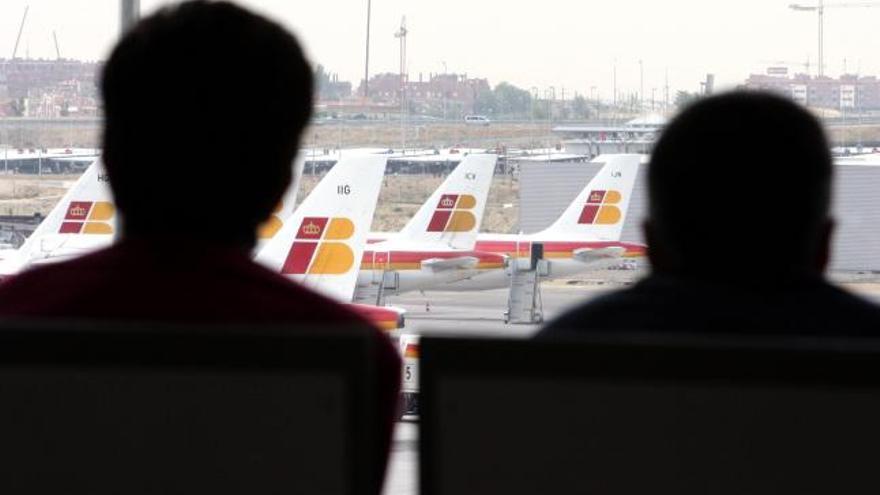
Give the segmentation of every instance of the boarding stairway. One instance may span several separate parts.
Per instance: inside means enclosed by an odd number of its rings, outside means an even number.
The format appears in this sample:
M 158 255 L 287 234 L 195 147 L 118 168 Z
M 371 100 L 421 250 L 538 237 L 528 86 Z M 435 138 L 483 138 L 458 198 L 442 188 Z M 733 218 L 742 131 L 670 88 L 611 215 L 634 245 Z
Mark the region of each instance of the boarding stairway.
M 549 262 L 543 259 L 543 245 L 537 243 L 532 245 L 530 258 L 524 260 L 514 259 L 507 267 L 510 285 L 507 308 L 504 314 L 504 323 L 521 324 L 537 324 L 543 322 L 543 304 L 541 292 L 541 278 L 549 275 Z
M 399 287 L 399 273 L 396 271 L 383 270 L 378 277 L 374 276 L 369 285 L 365 287 L 357 287 L 354 296 L 354 302 L 374 305 L 379 306 L 385 306 L 387 294 L 396 294 Z

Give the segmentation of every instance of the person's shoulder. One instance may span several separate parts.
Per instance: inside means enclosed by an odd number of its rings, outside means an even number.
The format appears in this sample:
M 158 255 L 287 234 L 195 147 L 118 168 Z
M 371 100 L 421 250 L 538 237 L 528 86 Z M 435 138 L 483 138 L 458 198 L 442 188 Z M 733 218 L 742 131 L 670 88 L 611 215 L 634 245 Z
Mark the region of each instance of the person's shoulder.
M 344 303 L 336 301 L 286 278 L 252 261 L 249 260 L 241 266 L 253 277 L 253 283 L 251 287 L 253 297 L 262 298 L 268 303 L 293 317 L 333 324 L 347 324 L 372 326 L 368 321 Z
M 859 295 L 855 294 L 849 290 L 824 281 L 817 292 L 816 298 L 821 300 L 821 304 L 815 304 L 813 311 L 824 313 L 826 317 L 838 320 L 840 330 L 846 333 L 870 334 L 872 336 L 880 336 L 880 306 Z
M 7 276 L 0 284 L 0 293 L 7 294 L 37 285 L 47 290 L 55 285 L 71 285 L 76 288 L 78 282 L 82 282 L 84 274 L 92 273 L 108 259 L 115 257 L 114 248 L 106 248 L 81 256 L 72 259 L 30 266 L 17 273 Z

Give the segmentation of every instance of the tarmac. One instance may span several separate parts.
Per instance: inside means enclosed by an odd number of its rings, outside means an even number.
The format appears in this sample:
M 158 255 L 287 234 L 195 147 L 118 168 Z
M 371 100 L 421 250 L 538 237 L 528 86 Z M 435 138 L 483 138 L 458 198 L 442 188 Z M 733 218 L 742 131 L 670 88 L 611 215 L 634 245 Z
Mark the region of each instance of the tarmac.
M 540 324 L 505 324 L 503 315 L 507 301 L 507 289 L 476 292 L 437 291 L 424 294 L 410 293 L 388 298 L 388 304 L 407 309 L 406 324 L 402 333 L 413 333 L 421 335 L 452 336 L 528 338 L 540 328 Z M 419 492 L 418 481 L 418 422 L 401 422 L 396 426 L 384 492 L 388 495 L 415 495 Z M 610 291 L 625 287 L 626 283 L 618 282 L 609 283 L 576 281 L 566 282 L 543 283 L 542 295 L 545 320 L 549 321 L 566 310 Z M 880 284 L 875 273 L 866 283 L 859 277 L 848 276 L 832 277 L 860 295 L 880 305 Z M 636 278 L 631 275 L 623 278 Z
M 453 336 L 529 337 L 541 326 L 536 324 L 504 324 L 504 315 L 507 305 L 508 289 L 498 289 L 486 291 L 434 291 L 423 294 L 411 293 L 387 298 L 387 304 L 406 309 L 406 324 L 403 333 L 415 333 L 420 335 Z M 572 286 L 544 284 L 542 291 L 544 318 L 548 320 L 570 308 L 621 286 Z

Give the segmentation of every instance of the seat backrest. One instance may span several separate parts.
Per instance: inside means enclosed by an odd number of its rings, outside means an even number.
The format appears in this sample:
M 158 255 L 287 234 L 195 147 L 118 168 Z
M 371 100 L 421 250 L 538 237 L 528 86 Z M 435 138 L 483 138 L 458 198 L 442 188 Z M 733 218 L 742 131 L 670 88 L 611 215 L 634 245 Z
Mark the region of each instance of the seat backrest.
M 423 495 L 503 493 L 509 495 L 528 493 L 630 495 L 650 493 L 701 494 L 788 494 L 871 493 L 880 491 L 880 478 L 876 474 L 876 454 L 880 441 L 880 345 L 872 341 L 749 340 L 682 337 L 598 337 L 586 342 L 440 339 L 421 339 L 421 396 L 420 477 Z
M 368 339 L 348 331 L 305 332 L 286 328 L 198 328 L 119 324 L 45 324 L 4 322 L 0 328 L 0 493 L 31 494 L 251 494 L 304 493 L 357 494 L 370 492 L 375 469 L 366 460 L 374 457 L 373 402 L 369 389 L 374 374 L 369 364 Z

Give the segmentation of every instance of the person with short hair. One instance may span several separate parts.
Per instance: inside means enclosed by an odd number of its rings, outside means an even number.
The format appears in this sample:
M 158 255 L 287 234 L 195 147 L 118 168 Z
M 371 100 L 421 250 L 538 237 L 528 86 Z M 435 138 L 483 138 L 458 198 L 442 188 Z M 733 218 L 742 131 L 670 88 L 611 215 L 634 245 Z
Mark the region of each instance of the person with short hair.
M 692 332 L 829 336 L 871 336 L 880 334 L 880 308 L 829 283 L 823 275 L 829 260 L 834 222 L 830 214 L 833 169 L 829 146 L 820 122 L 807 111 L 788 99 L 767 93 L 738 91 L 701 99 L 687 108 L 664 129 L 651 154 L 647 175 L 649 203 L 648 217 L 643 226 L 651 268 L 650 275 L 630 288 L 595 299 L 559 317 L 538 334 L 543 338 L 597 331 Z
M 227 2 L 193 1 L 162 9 L 133 26 L 117 44 L 104 67 L 100 83 L 104 112 L 103 159 L 121 221 L 120 239 L 113 246 L 82 257 L 25 271 L 0 285 L 0 317 L 87 319 L 218 324 L 282 324 L 305 329 L 332 325 L 368 335 L 372 340 L 380 389 L 376 391 L 383 409 L 376 414 L 384 449 L 377 453 L 382 482 L 396 413 L 401 361 L 388 337 L 348 309 L 252 262 L 257 228 L 273 212 L 292 180 L 293 161 L 312 112 L 313 73 L 296 38 L 276 23 Z

